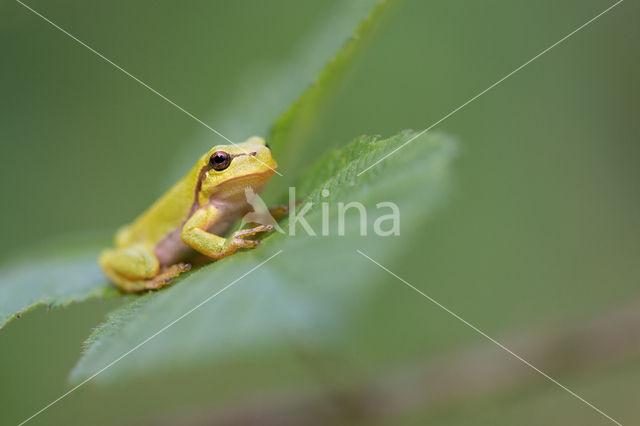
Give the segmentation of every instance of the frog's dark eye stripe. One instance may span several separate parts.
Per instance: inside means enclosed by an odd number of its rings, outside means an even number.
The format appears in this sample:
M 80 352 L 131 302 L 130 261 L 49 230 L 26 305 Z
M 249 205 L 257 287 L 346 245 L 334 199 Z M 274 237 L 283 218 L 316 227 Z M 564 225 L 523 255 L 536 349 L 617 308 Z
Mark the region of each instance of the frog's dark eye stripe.
M 225 169 L 230 165 L 232 158 L 229 154 L 223 151 L 216 151 L 210 156 L 209 164 L 213 169 L 217 171 L 221 171 Z

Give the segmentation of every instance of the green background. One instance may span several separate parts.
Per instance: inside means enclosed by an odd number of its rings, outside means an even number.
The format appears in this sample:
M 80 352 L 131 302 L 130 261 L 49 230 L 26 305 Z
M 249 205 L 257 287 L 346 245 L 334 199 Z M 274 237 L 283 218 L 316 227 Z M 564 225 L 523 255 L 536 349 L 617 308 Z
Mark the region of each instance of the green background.
M 461 140 L 461 153 L 454 167 L 454 188 L 446 206 L 412 237 L 392 241 L 401 257 L 387 262 L 398 274 L 491 335 L 525 335 L 529 330 L 566 328 L 638 301 L 640 238 L 640 101 L 640 34 L 638 5 L 627 1 L 438 126 Z M 222 140 L 13 1 L 0 3 L 1 52 L 0 85 L 2 232 L 0 247 L 4 259 L 48 237 L 98 230 L 110 231 L 139 214 L 209 146 Z M 388 136 L 406 128 L 425 128 L 610 5 L 603 1 L 489 1 L 481 2 L 404 0 L 397 5 L 327 107 L 312 137 L 319 153 L 366 133 Z M 337 2 L 256 1 L 240 2 L 32 2 L 28 4 L 212 126 L 251 76 L 274 69 L 280 60 L 300 48 L 305 35 Z M 158 418 L 181 420 L 232 405 L 277 386 L 264 371 L 274 367 L 268 357 L 256 356 L 229 366 L 222 377 L 214 368 L 181 369 L 111 387 L 88 384 L 34 420 L 31 424 L 144 424 Z M 67 374 L 78 358 L 83 338 L 119 301 L 92 301 L 62 310 L 38 310 L 0 330 L 0 423 L 16 424 L 65 391 Z M 374 336 L 344 348 L 343 356 L 326 363 L 335 374 L 361 365 L 384 370 L 446 354 L 482 342 L 481 337 L 390 277 L 386 297 L 363 330 Z M 606 424 L 606 419 L 531 371 L 531 377 L 516 389 L 448 401 L 392 419 L 407 424 Z M 611 363 L 554 373 L 554 377 L 622 423 L 638 422 L 640 350 Z M 320 380 L 312 368 L 294 359 L 277 365 L 283 377 L 298 376 L 304 388 L 313 388 Z M 495 347 L 492 362 L 518 363 Z M 375 267 L 354 259 L 354 268 Z

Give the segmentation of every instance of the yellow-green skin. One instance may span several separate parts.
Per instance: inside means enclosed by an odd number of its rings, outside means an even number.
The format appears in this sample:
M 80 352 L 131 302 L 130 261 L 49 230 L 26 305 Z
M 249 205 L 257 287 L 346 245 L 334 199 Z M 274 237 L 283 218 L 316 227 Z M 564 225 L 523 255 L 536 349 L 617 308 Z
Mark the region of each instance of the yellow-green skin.
M 159 288 L 190 267 L 188 263 L 198 252 L 213 259 L 220 259 L 231 254 L 240 248 L 251 248 L 257 246 L 259 242 L 245 238 L 274 229 L 270 226 L 262 226 L 238 231 L 227 238 L 222 237 L 238 218 L 251 209 L 244 192 L 248 188 L 259 194 L 278 167 L 263 139 L 254 136 L 241 144 L 215 146 L 201 157 L 192 169 L 145 212 L 132 223 L 118 231 L 115 238 L 115 248 L 103 252 L 99 260 L 101 267 L 109 279 L 125 292 L 137 292 Z M 214 170 L 209 162 L 211 154 L 223 150 L 233 158 L 226 169 L 219 171 Z

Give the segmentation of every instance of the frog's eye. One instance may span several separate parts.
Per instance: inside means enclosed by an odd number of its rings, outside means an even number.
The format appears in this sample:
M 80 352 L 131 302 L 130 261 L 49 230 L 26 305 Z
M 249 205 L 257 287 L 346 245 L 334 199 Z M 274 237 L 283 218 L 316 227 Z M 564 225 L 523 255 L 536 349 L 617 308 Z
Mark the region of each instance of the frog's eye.
M 231 160 L 231 156 L 227 153 L 223 151 L 217 151 L 212 154 L 210 158 L 209 163 L 212 168 L 217 171 L 221 171 L 227 168 L 230 164 Z

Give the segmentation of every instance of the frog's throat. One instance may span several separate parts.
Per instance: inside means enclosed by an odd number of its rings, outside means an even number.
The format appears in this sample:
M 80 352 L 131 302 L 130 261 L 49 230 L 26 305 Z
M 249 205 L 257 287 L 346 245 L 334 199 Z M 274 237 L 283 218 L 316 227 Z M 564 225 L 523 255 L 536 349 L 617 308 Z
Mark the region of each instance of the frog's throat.
M 227 196 L 233 196 L 236 192 L 244 194 L 244 188 L 251 185 L 256 193 L 260 192 L 266 184 L 270 178 L 275 172 L 275 170 L 268 169 L 266 170 L 235 177 L 224 182 L 216 186 L 214 190 L 205 194 L 207 198 L 210 198 L 222 195 L 222 198 L 227 198 Z M 232 188 L 234 187 L 239 189 L 236 191 L 228 191 L 228 188 Z M 243 181 L 247 183 L 247 185 L 243 185 Z
M 249 181 L 254 180 L 261 183 L 256 185 L 255 192 L 259 193 L 266 184 L 271 176 L 275 173 L 275 169 L 267 169 L 267 170 L 233 178 L 219 185 L 217 189 L 206 195 L 206 199 L 210 199 L 223 191 L 229 184 L 238 186 L 244 180 Z M 208 165 L 204 165 L 200 170 L 196 184 L 194 187 L 193 199 L 188 217 L 190 217 L 201 205 L 200 195 L 206 174 L 209 170 Z

